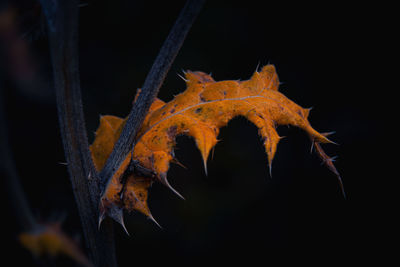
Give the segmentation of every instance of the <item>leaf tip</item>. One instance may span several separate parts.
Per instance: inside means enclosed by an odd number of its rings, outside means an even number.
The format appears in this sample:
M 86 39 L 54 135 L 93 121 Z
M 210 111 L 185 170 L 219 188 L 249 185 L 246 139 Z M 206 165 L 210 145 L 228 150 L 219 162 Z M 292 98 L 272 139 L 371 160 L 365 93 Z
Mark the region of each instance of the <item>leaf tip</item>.
M 175 159 L 174 155 L 171 161 L 173 163 L 185 169 L 187 169 L 187 167 L 183 164 L 176 158 Z
M 342 179 L 333 162 L 335 159 L 335 157 L 332 158 L 327 155 L 322 148 L 319 142 L 313 142 L 314 144 L 315 149 L 318 155 L 322 160 L 326 167 L 336 175 L 339 185 L 341 189 L 341 193 L 346 200 L 346 196 Z
M 104 201 L 103 203 L 104 199 L 102 198 L 100 198 L 99 203 L 99 210 L 98 225 L 98 229 L 99 231 L 102 223 L 105 218 L 106 214 L 105 206 L 104 205 Z
M 104 212 L 100 212 L 100 214 L 98 220 L 98 230 L 100 230 L 101 226 L 102 223 L 105 217 L 105 213 Z
M 123 215 L 123 211 L 122 208 L 118 207 L 112 203 L 107 203 L 108 205 L 103 204 L 104 199 L 100 199 L 100 208 L 98 224 L 98 229 L 100 230 L 101 225 L 105 218 L 107 216 L 111 218 L 115 221 L 120 224 L 128 236 L 130 236 L 130 235 L 124 223 Z
M 181 75 L 179 73 L 177 74 L 178 76 L 179 77 L 187 83 L 189 80 L 185 78 Z M 184 74 L 185 76 L 185 73 Z
M 207 159 L 203 157 L 203 164 L 206 177 L 207 175 L 208 177 L 207 163 Z
M 130 235 L 124 223 L 123 219 L 119 222 L 122 227 L 127 235 L 130 237 Z
M 146 217 L 155 223 L 160 229 L 164 229 L 162 227 L 155 219 L 152 215 L 150 212 L 149 215 Z
M 272 160 L 273 159 L 269 160 L 269 170 L 270 178 L 272 178 Z
M 111 208 L 108 215 L 114 220 L 121 225 L 123 229 L 128 236 L 130 236 L 130 235 L 125 225 L 123 217 L 123 213 L 122 209 L 118 208 Z
M 161 173 L 159 177 L 161 182 L 162 183 L 166 186 L 179 197 L 184 200 L 186 199 L 177 191 L 170 185 L 167 179 L 166 173 Z
M 347 199 L 346 192 L 345 192 L 343 183 L 342 179 L 340 175 L 337 175 L 337 177 L 341 191 L 342 195 L 345 200 Z
M 338 143 L 331 140 L 327 138 L 327 137 L 336 133 L 335 131 L 330 131 L 332 132 L 321 133 L 321 135 L 325 137 L 327 142 L 327 143 L 336 144 L 334 145 L 339 145 Z

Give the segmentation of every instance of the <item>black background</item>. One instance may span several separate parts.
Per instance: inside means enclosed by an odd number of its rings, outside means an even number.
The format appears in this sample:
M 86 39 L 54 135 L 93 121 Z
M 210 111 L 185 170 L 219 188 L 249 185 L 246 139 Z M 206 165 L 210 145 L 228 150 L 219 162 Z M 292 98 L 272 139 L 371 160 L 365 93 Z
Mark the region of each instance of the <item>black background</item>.
M 303 107 L 313 107 L 309 119 L 314 128 L 321 132 L 336 131 L 331 139 L 340 145 L 324 145 L 328 155 L 337 156 L 336 165 L 342 176 L 347 196 L 344 200 L 335 177 L 310 150 L 311 144 L 306 134 L 297 128 L 280 126 L 277 133 L 286 137 L 279 143 L 270 178 L 266 156 L 255 126 L 242 118 L 233 119 L 222 131 L 212 159 L 208 160 L 208 177 L 204 172 L 200 155 L 191 138 L 179 137 L 176 152 L 177 157 L 188 169 L 173 164 L 168 174 L 170 183 L 187 199 L 181 200 L 161 184 L 154 184 L 150 191 L 149 205 L 154 216 L 164 229 L 159 228 L 140 214 L 126 215 L 125 222 L 131 236 L 127 236 L 118 224 L 115 228 L 119 266 L 132 266 L 136 264 L 191 264 L 198 261 L 221 262 L 245 260 L 249 263 L 260 261 L 266 264 L 278 255 L 281 260 L 303 258 L 314 261 L 318 255 L 325 255 L 319 263 L 323 265 L 335 260 L 347 263 L 352 255 L 355 260 L 372 258 L 393 234 L 387 228 L 386 208 L 388 203 L 380 201 L 395 175 L 388 172 L 390 155 L 383 150 L 390 149 L 394 136 L 382 129 L 391 113 L 389 102 L 392 88 L 383 88 L 385 66 L 381 61 L 389 42 L 386 31 L 390 25 L 390 16 L 383 16 L 392 8 L 367 4 L 350 6 L 339 1 L 321 4 L 242 2 L 208 1 L 189 34 L 160 91 L 159 98 L 168 101 L 185 89 L 185 83 L 177 76 L 184 70 L 200 70 L 212 74 L 215 80 L 248 79 L 259 65 L 274 64 L 282 83 L 280 91 Z M 160 3 L 141 1 L 99 1 L 81 7 L 79 44 L 81 83 L 89 142 L 92 142 L 100 114 L 124 116 L 129 112 L 136 89 L 141 86 L 184 1 L 167 1 Z M 65 161 L 59 133 L 46 35 L 42 35 L 28 44 L 35 68 L 36 82 L 31 89 L 20 86 L 8 75 L 4 81 L 8 130 L 13 154 L 24 189 L 36 216 L 44 221 L 64 217 L 63 228 L 72 236 L 81 236 L 79 219 L 65 165 L 58 164 Z M 2 191 L 5 227 L 5 239 L 10 251 L 17 252 L 19 256 L 6 255 L 17 265 L 37 266 L 41 264 L 16 242 L 16 236 L 19 231 L 6 196 Z M 49 260 L 60 266 L 73 264 L 67 259 Z

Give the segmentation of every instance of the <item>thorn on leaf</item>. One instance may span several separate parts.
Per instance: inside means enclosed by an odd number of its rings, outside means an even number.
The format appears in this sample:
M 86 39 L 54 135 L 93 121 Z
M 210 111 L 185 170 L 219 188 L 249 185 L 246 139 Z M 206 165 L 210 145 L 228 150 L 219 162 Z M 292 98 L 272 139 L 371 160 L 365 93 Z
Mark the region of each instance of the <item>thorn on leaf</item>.
M 185 198 L 177 191 L 170 185 L 168 181 L 165 173 L 164 173 L 160 175 L 160 181 L 178 196 L 182 199 L 185 200 Z

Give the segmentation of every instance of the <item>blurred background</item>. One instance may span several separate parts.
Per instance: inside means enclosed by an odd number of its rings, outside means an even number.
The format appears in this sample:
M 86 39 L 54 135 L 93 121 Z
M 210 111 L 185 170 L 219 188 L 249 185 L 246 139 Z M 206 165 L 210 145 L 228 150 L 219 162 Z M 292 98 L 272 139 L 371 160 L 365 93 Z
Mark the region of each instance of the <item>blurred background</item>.
M 372 6 L 351 6 L 338 2 L 319 4 L 272 2 L 262 5 L 258 2 L 208 1 L 190 32 L 159 93 L 159 98 L 167 102 L 185 89 L 185 82 L 177 76 L 185 70 L 210 72 L 215 80 L 248 79 L 259 65 L 275 64 L 281 83 L 280 91 L 302 107 L 313 107 L 309 119 L 314 128 L 321 132 L 336 131 L 331 139 L 340 145 L 323 145 L 328 155 L 337 156 L 335 164 L 343 179 L 347 200 L 343 199 L 336 177 L 323 165 L 315 153 L 310 153 L 311 144 L 307 135 L 297 128 L 280 126 L 277 133 L 286 137 L 279 143 L 270 178 L 266 155 L 256 127 L 243 118 L 235 118 L 222 130 L 212 158 L 208 162 L 208 177 L 204 172 L 200 154 L 191 138 L 178 137 L 176 156 L 187 169 L 172 164 L 168 174 L 170 183 L 187 199 L 181 200 L 161 184 L 155 183 L 150 190 L 149 205 L 162 230 L 140 214 L 126 214 L 125 223 L 131 236 L 127 236 L 119 225 L 115 225 L 117 254 L 120 266 L 130 266 L 139 261 L 148 264 L 163 262 L 188 264 L 200 260 L 213 261 L 241 260 L 268 263 L 269 258 L 279 255 L 289 258 L 299 251 L 306 258 L 327 252 L 326 262 L 354 253 L 354 248 L 376 246 L 368 242 L 381 235 L 382 228 L 375 228 L 372 222 L 377 220 L 374 211 L 381 212 L 376 197 L 387 180 L 385 168 L 379 167 L 388 158 L 381 151 L 383 133 L 380 129 L 385 110 L 377 106 L 387 100 L 379 94 L 380 57 L 374 42 L 385 42 L 385 34 L 380 28 L 387 18 L 383 18 L 378 24 L 374 18 L 385 11 Z M 39 220 L 63 220 L 63 227 L 68 234 L 81 239 L 80 223 L 68 176 L 60 137 L 44 18 L 37 0 L 3 2 L 0 11 L 8 10 L 16 17 L 11 24 L 4 23 L 3 13 L 1 56 L 1 82 L 10 144 L 21 181 L 31 207 Z M 91 144 L 101 115 L 110 114 L 123 117 L 127 115 L 137 88 L 141 87 L 156 56 L 185 1 L 97 1 L 83 1 L 80 10 L 79 47 L 81 84 L 88 137 Z M 36 259 L 17 242 L 16 236 L 19 232 L 6 192 L 1 191 L 5 239 L 8 249 L 4 257 L 11 259 L 14 265 L 39 266 L 43 263 Z M 72 265 L 69 259 L 48 260 L 57 266 Z M 12 256 L 8 251 L 16 252 L 18 256 Z

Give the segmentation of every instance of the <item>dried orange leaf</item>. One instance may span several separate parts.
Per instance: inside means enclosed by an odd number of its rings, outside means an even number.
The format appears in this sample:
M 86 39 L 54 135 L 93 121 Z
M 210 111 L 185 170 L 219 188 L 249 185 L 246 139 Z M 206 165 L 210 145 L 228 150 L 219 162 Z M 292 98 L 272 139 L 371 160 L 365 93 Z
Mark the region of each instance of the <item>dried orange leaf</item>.
M 310 109 L 302 108 L 278 91 L 279 82 L 274 65 L 267 65 L 259 72 L 255 72 L 249 81 L 223 81 L 217 82 L 209 75 L 202 72 L 189 72 L 185 73 L 187 89 L 168 103 L 164 103 L 157 99 L 153 104 L 139 132 L 133 152 L 129 154 L 108 185 L 102 199 L 104 213 L 112 216 L 115 207 L 130 211 L 137 210 L 151 217 L 146 201 L 147 197 L 147 190 L 153 179 L 149 177 L 137 177 L 133 174 L 129 177 L 122 202 L 121 197 L 121 178 L 127 169 L 132 156 L 134 160 L 139 162 L 141 166 L 150 170 L 155 174 L 155 179 L 161 182 L 169 187 L 180 196 L 169 184 L 166 178 L 170 162 L 174 160 L 174 151 L 176 137 L 183 134 L 193 137 L 202 156 L 205 168 L 210 151 L 216 145 L 220 128 L 224 126 L 233 118 L 237 116 L 243 116 L 256 125 L 264 141 L 264 145 L 270 166 L 276 152 L 278 142 L 281 138 L 276 131 L 276 125 L 292 125 L 300 128 L 307 132 L 315 145 L 316 151 L 330 169 L 340 178 L 330 158 L 324 152 L 319 143 L 332 143 L 325 134 L 321 134 L 312 128 L 308 120 Z M 120 119 L 116 124 L 114 116 L 104 116 L 101 121 L 95 141 L 91 147 L 93 156 L 100 169 L 110 153 L 113 145 L 119 136 L 124 119 Z M 107 124 L 103 121 L 114 120 Z

